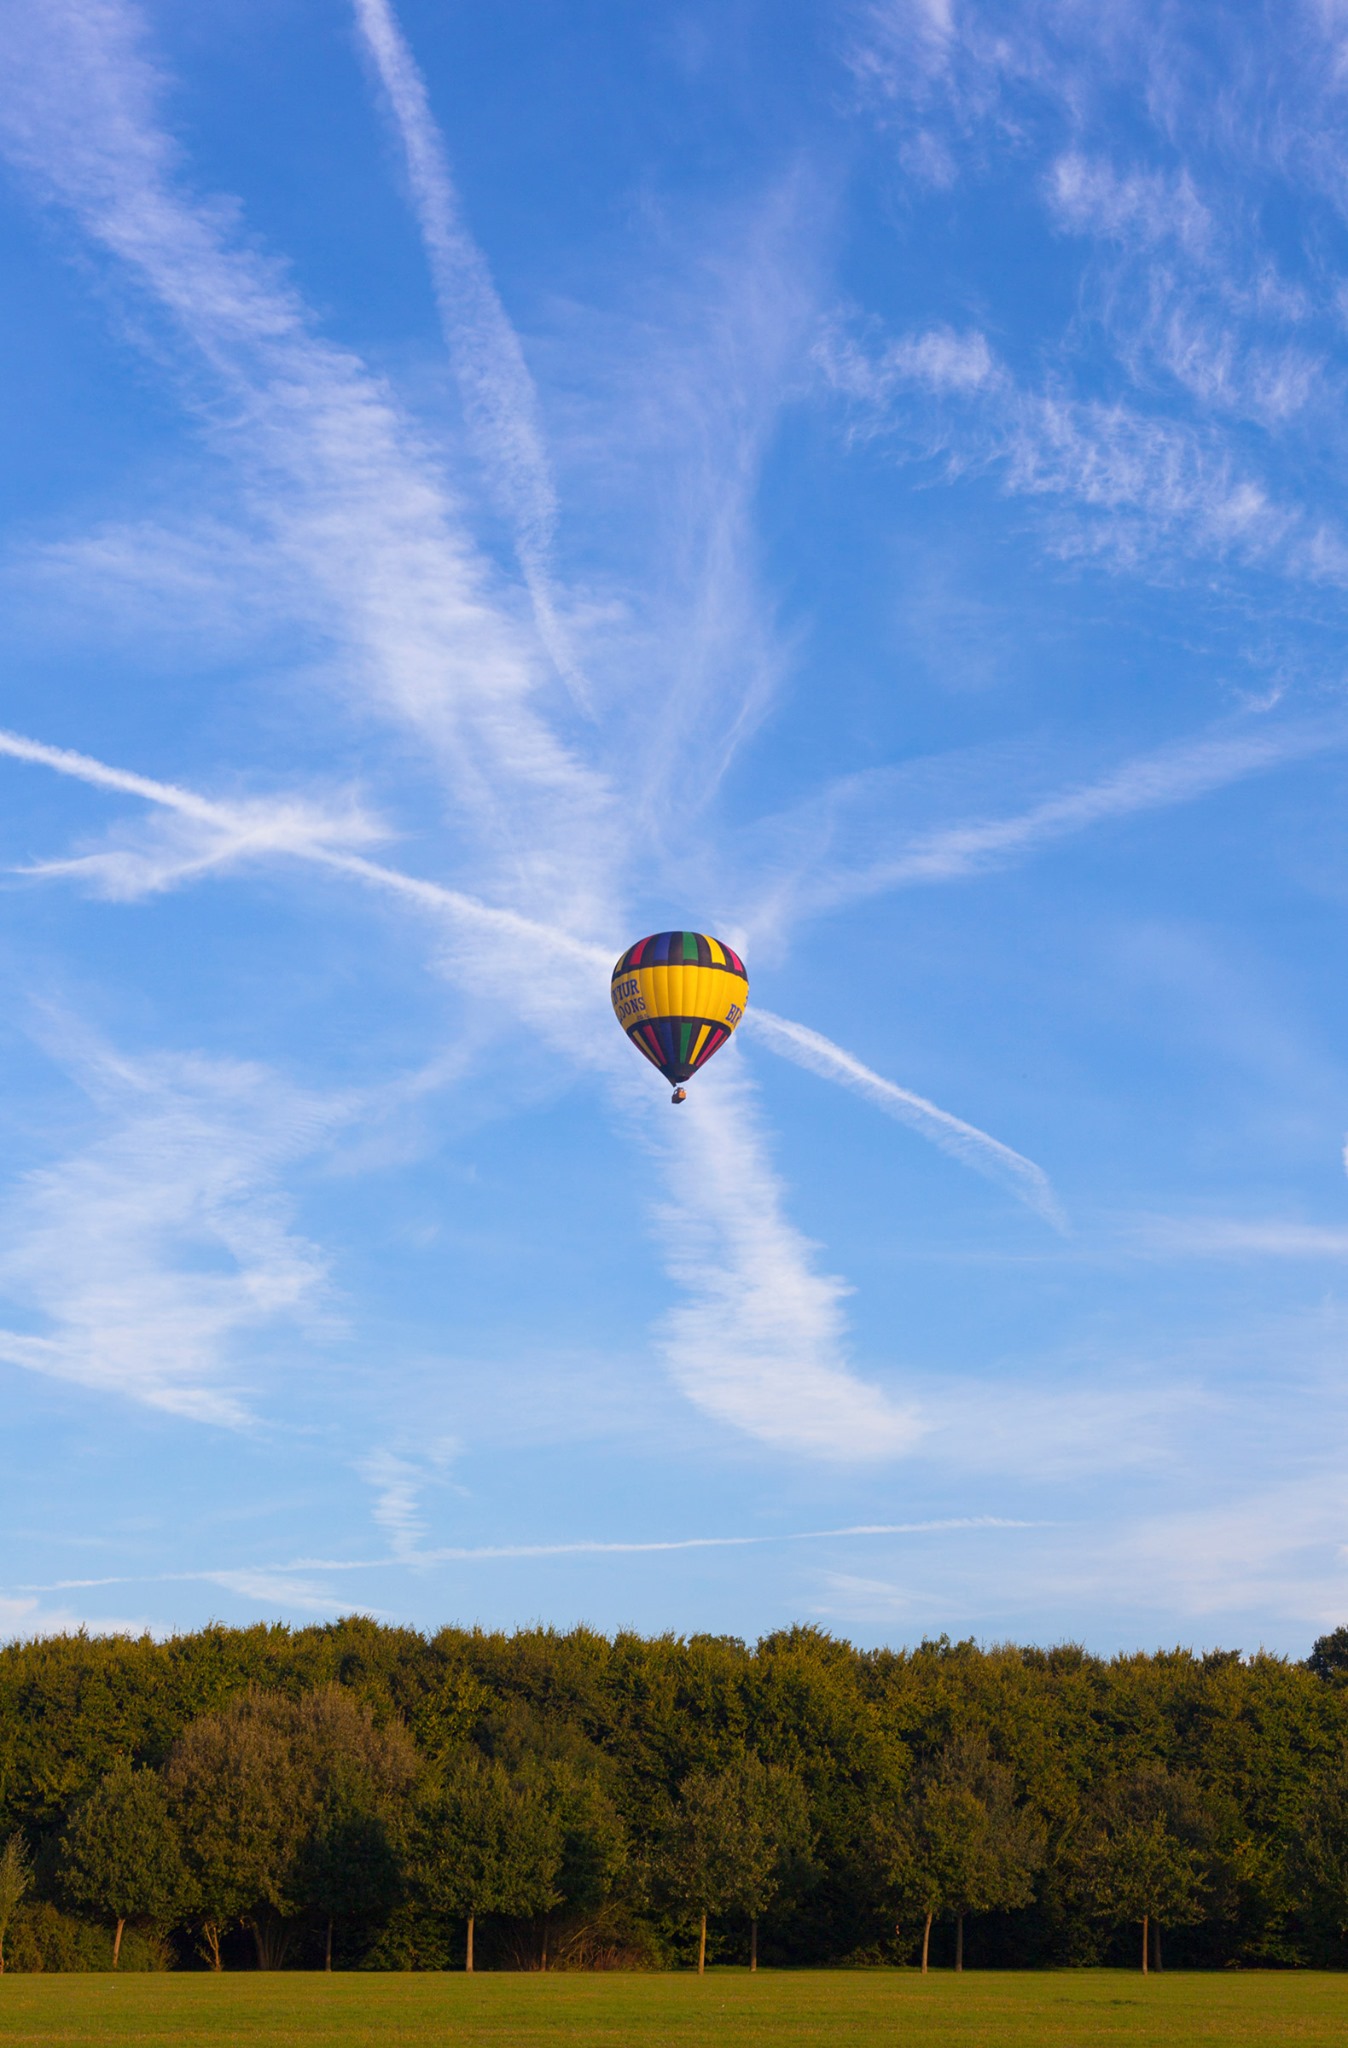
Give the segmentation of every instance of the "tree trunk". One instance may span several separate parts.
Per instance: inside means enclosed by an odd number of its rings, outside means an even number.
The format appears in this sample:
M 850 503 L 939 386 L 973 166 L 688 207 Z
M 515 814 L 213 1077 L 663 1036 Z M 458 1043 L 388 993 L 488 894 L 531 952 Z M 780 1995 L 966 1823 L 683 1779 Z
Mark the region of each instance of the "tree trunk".
M 471 1912 L 467 1917 L 466 1950 L 466 1960 L 465 1967 L 467 1973 L 473 1973 L 474 1967 L 474 1937 L 475 1915 Z
M 210 1967 L 213 1972 L 220 1972 L 222 1968 L 220 1953 L 220 1930 L 218 1924 L 212 1920 L 202 1922 L 202 1934 L 209 1950 Z
M 542 1917 L 542 1931 L 540 1955 L 540 1969 L 546 1973 L 548 1964 L 548 1948 L 549 1916 L 546 1911 Z
M 707 1915 L 705 1911 L 701 1914 L 700 1931 L 700 1937 L 698 1961 L 698 1975 L 705 1974 Z
M 325 1971 L 332 1972 L 333 1925 L 333 1917 L 330 1913 L 327 1919 L 325 1954 Z
M 962 1911 L 956 1914 L 956 1928 L 955 1969 L 958 1973 L 963 1971 L 964 1939 L 964 1915 Z
M 120 1950 L 125 1923 L 125 1917 L 117 1918 L 114 1940 L 112 1967 L 114 1971 L 118 1970 Z
M 271 1908 L 264 1908 L 251 1921 L 254 1938 L 258 1970 L 275 1970 L 283 1967 L 290 1944 L 290 1934 L 280 1916 Z
M 933 1916 L 929 1910 L 925 1919 L 922 1947 L 921 1974 L 928 1974 L 928 1969 L 930 1935 Z
M 758 1945 L 758 1915 L 751 1915 L 750 1942 L 750 1973 L 756 1972 L 758 1965 L 757 1953 Z
M 1149 1961 L 1148 1957 L 1149 1939 L 1149 1916 L 1144 1914 L 1142 1924 L 1142 1943 L 1141 1962 L 1142 1974 L 1148 1974 Z
M 1163 1968 L 1162 1958 L 1161 1931 L 1159 1921 L 1154 1921 L 1152 1929 L 1152 1967 L 1155 1972 L 1160 1973 Z

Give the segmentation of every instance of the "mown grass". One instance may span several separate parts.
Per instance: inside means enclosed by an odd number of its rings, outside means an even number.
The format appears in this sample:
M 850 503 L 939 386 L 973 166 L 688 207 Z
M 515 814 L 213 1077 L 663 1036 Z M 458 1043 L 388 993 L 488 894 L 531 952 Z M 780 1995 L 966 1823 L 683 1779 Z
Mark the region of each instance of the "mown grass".
M 110 2044 L 173 2044 L 173 2048 L 376 2048 L 657 2048 L 1021 2048 L 1189 2048 L 1189 2044 L 1348 2044 L 1348 1977 L 1314 1973 L 1169 1974 L 1147 1980 L 1119 1972 L 917 1974 L 884 1971 L 748 1973 L 716 1970 L 700 1982 L 694 1975 L 351 1975 L 0 1976 L 0 2041 L 10 2048 L 106 2048 Z

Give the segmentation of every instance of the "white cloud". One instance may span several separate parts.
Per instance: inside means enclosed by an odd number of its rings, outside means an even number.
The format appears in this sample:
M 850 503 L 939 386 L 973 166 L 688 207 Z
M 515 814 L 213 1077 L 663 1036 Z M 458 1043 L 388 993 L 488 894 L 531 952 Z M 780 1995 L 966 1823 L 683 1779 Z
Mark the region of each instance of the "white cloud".
M 768 1164 L 746 1087 L 720 1089 L 711 1164 L 705 1153 L 709 1133 L 699 1105 L 678 1129 L 699 1131 L 704 1155 L 696 1176 L 697 1200 L 689 1202 L 686 1147 L 673 1152 L 674 1180 L 683 1208 L 659 1213 L 673 1272 L 685 1283 L 693 1300 L 671 1316 L 663 1339 L 677 1384 L 703 1410 L 779 1447 L 837 1457 L 887 1457 L 908 1449 L 921 1435 L 921 1423 L 846 1370 L 841 1283 L 814 1272 L 812 1250 L 782 1215 L 783 1190 Z M 887 1081 L 806 1027 L 767 1013 L 757 1020 L 771 1042 L 825 1077 L 853 1087 L 979 1170 L 1001 1179 L 1051 1222 L 1061 1218 L 1042 1170 L 976 1128 Z M 587 980 L 609 964 L 607 954 L 424 882 L 355 856 L 330 853 L 318 840 L 276 848 L 359 876 L 471 931 L 480 923 L 528 938 L 535 953 L 552 953 L 564 977 L 583 969 Z M 3 743 L 12 755 L 191 814 L 201 805 L 213 818 L 215 807 L 190 792 L 11 735 Z M 416 1542 L 415 1498 L 425 1479 L 392 1453 L 379 1453 L 367 1476 L 383 1483 L 378 1519 L 404 1548 Z M 56 1371 L 51 1353 L 30 1348 L 20 1361 Z M 74 863 L 46 863 L 38 872 L 68 873 Z
M 1062 1587 L 1089 1585 L 1094 1599 L 1108 1590 L 1121 1605 L 1145 1606 L 1145 1589 L 1163 1577 L 1170 1605 L 1197 1620 L 1262 1613 L 1319 1628 L 1341 1623 L 1348 1598 L 1348 1493 L 1337 1474 L 1307 1473 L 1209 1505 L 1141 1517 L 1130 1526 L 1113 1529 L 1105 1553 L 1095 1543 L 1083 1544 L 1078 1561 L 1061 1561 Z
M 455 1439 L 445 1438 L 414 1455 L 385 1447 L 367 1454 L 357 1468 L 376 1494 L 372 1519 L 388 1536 L 393 1557 L 406 1562 L 419 1562 L 425 1555 L 426 1525 L 422 1497 L 430 1485 L 443 1484 L 445 1471 L 460 1449 Z
M 349 1597 L 308 1577 L 302 1577 L 290 1572 L 265 1568 L 241 1568 L 205 1572 L 193 1576 L 242 1598 L 286 1614 L 298 1611 L 328 1615 L 344 1614 L 352 1612 Z
M 1170 378 L 1205 411 L 1256 422 L 1275 432 L 1319 402 L 1319 410 L 1335 395 L 1324 352 L 1310 349 L 1285 331 L 1306 323 L 1314 310 L 1305 290 L 1284 280 L 1258 242 L 1226 225 L 1220 232 L 1188 173 L 1136 169 L 1122 175 L 1107 162 L 1073 150 L 1054 161 L 1046 185 L 1050 215 L 1058 226 L 1112 246 L 1096 253 L 1099 275 L 1093 299 L 1097 317 L 1135 388 L 1151 399 L 1158 381 Z
M 1236 1259 L 1264 1258 L 1315 1261 L 1348 1259 L 1348 1226 L 1312 1224 L 1288 1219 L 1156 1216 L 1139 1223 L 1132 1234 L 1139 1247 L 1157 1257 Z
M 329 620 L 349 701 L 416 733 L 449 782 L 462 815 L 477 821 L 477 858 L 500 866 L 499 882 L 536 910 L 564 888 L 583 917 L 611 898 L 606 785 L 562 745 L 541 716 L 539 669 L 420 434 L 356 356 L 318 337 L 306 308 L 237 232 L 226 210 L 188 195 L 175 149 L 155 120 L 162 82 L 142 51 L 139 17 L 115 0 L 87 6 L 54 0 L 38 21 L 25 7 L 5 7 L 9 84 L 0 99 L 0 139 L 15 162 L 137 280 L 231 417 L 212 428 L 214 446 L 235 467 L 259 530 L 269 535 L 282 585 L 305 582 Z
M 1176 540 L 1193 553 L 1221 558 L 1234 554 L 1255 562 L 1281 554 L 1287 566 L 1295 568 L 1297 559 L 1287 548 L 1301 523 L 1297 508 L 1277 503 L 1268 486 L 1250 473 L 1221 437 L 1123 405 L 1044 394 L 1029 399 L 1007 423 L 997 459 L 1004 462 L 1007 488 L 1024 496 L 1057 498 L 1094 516 L 1071 536 L 1082 550 L 1116 553 L 1128 565 Z
M 309 615 L 308 587 L 301 578 L 287 585 L 263 536 L 235 511 L 235 521 L 185 509 L 172 526 L 146 518 L 108 521 L 86 533 L 11 547 L 0 566 L 8 622 L 30 632 L 47 649 L 66 643 L 96 647 L 101 657 L 118 644 L 143 668 L 198 659 L 205 643 L 222 663 L 273 652 L 301 618 L 309 631 L 322 632 L 322 617 Z
M 923 1431 L 918 1417 L 845 1369 L 844 1282 L 816 1270 L 813 1250 L 782 1214 L 782 1187 L 772 1167 L 750 1089 L 733 1067 L 708 1071 L 683 1107 L 667 1148 L 674 1201 L 656 1212 L 671 1270 L 687 1299 L 664 1309 L 656 1328 L 677 1384 L 709 1415 L 781 1449 L 833 1459 L 866 1461 L 909 1452 Z
M 24 1322 L 0 1331 L 0 1360 L 199 1421 L 237 1425 L 247 1420 L 246 1398 L 237 1385 L 236 1343 L 243 1333 L 297 1321 L 312 1333 L 321 1328 L 326 1276 L 318 1251 L 295 1233 L 278 1183 L 282 1169 L 320 1143 L 344 1113 L 341 1106 L 307 1097 L 256 1066 L 188 1057 L 130 1058 L 67 1036 L 56 1048 L 95 1104 L 102 1131 L 82 1148 L 25 1176 L 9 1194 L 0 1265 L 0 1300 Z
M 351 353 L 321 338 L 305 305 L 248 243 L 228 209 L 193 197 L 178 152 L 157 121 L 163 82 L 145 55 L 138 16 L 116 0 L 51 0 L 39 23 L 10 0 L 0 130 L 12 159 L 138 282 L 180 355 L 216 402 L 211 442 L 234 468 L 258 531 L 269 537 L 283 591 L 304 587 L 309 616 L 324 612 L 348 705 L 411 735 L 442 774 L 453 803 L 456 886 L 406 875 L 353 849 L 367 825 L 360 817 L 219 805 L 138 777 L 106 782 L 171 812 L 181 837 L 81 856 L 86 878 L 131 895 L 258 851 L 296 857 L 418 905 L 436 920 L 436 964 L 498 1015 L 528 1025 L 560 1054 L 617 1074 L 626 1055 L 606 1013 L 602 972 L 625 933 L 625 856 L 675 792 L 684 806 L 693 762 L 707 791 L 768 706 L 786 658 L 754 579 L 750 513 L 769 436 L 816 319 L 808 250 L 819 199 L 802 177 L 751 209 L 686 326 L 690 342 L 639 362 L 650 432 L 676 484 L 660 546 L 679 565 L 647 615 L 662 685 L 640 693 L 624 816 L 602 771 L 560 740 L 545 716 L 540 665 L 424 440 L 386 387 Z M 714 1072 L 662 1146 L 674 1194 L 661 1211 L 661 1243 L 688 1296 L 659 1322 L 676 1382 L 705 1411 L 774 1445 L 836 1457 L 892 1455 L 915 1441 L 915 1421 L 847 1370 L 841 1282 L 818 1273 L 813 1250 L 789 1224 L 746 1083 Z M 386 6 L 361 0 L 396 105 L 417 200 L 447 295 L 456 281 L 472 288 L 450 325 L 525 552 L 548 542 L 551 501 L 532 386 L 480 257 L 464 233 L 420 84 Z M 166 1349 L 115 1342 L 97 1371 L 138 1384 L 145 1398 L 221 1401 L 208 1387 L 249 1292 L 240 1275 L 211 1313 L 208 1283 L 184 1302 L 163 1204 L 127 1251 L 143 1305 L 157 1286 L 198 1337 L 183 1389 Z M 139 1328 L 145 1317 L 85 1299 L 47 1238 L 28 1255 L 65 1324 L 41 1357 L 86 1372 L 91 1329 Z M 890 371 L 966 397 L 998 382 L 985 342 L 942 333 L 900 347 Z M 172 1213 L 224 1237 L 238 1218 L 211 1184 L 178 1186 Z M 240 1133 L 254 1108 L 223 1089 L 213 1123 L 220 1155 L 262 1167 Z M 11 750 L 98 783 L 101 765 L 11 741 Z M 505 932 L 548 939 L 521 980 L 498 943 Z M 289 1268 L 296 1301 L 315 1278 L 298 1252 Z M 278 1282 L 286 1232 L 272 1224 Z
M 990 872 L 1083 831 L 1117 820 L 1198 800 L 1241 781 L 1348 745 L 1348 727 L 1340 720 L 1273 721 L 1258 717 L 1184 739 L 1124 762 L 1093 780 L 1080 782 L 1014 811 L 937 826 L 899 842 L 864 866 L 832 866 L 820 857 L 780 882 L 750 920 L 751 929 L 776 930 L 784 920 L 818 915 L 833 907 L 894 889 L 952 882 Z M 865 835 L 873 846 L 880 835 L 873 826 Z
M 1221 428 L 1160 415 L 1122 401 L 1075 397 L 1065 388 L 1029 389 L 1016 385 L 980 335 L 933 332 L 909 335 L 869 348 L 834 331 L 816 353 L 830 384 L 856 408 L 852 432 L 891 437 L 906 456 L 941 458 L 951 482 L 973 470 L 995 472 L 1012 495 L 1054 502 L 1059 520 L 1047 538 L 1055 552 L 1100 555 L 1134 571 L 1152 562 L 1171 574 L 1177 546 L 1195 557 L 1266 565 L 1294 578 L 1331 578 L 1335 570 L 1328 556 L 1312 556 L 1304 508 L 1280 499 Z M 1236 408 L 1281 418 L 1304 403 L 1318 366 L 1299 352 L 1282 348 L 1243 363 L 1240 390 L 1229 394 Z M 1210 355 L 1201 362 L 1197 335 L 1185 343 L 1171 319 L 1167 368 L 1192 384 L 1205 380 L 1208 398 L 1222 395 L 1233 373 Z M 1222 347 L 1206 335 L 1201 348 Z
M 1102 234 L 1117 240 L 1152 245 L 1172 240 L 1193 257 L 1208 248 L 1214 231 L 1211 216 L 1199 197 L 1187 169 L 1170 175 L 1159 171 L 1135 170 L 1121 175 L 1108 163 L 1072 149 L 1057 158 L 1051 167 L 1047 188 L 1050 210 L 1060 225 L 1074 232 Z
M 872 1622 L 889 1624 L 939 1612 L 942 1604 L 941 1595 L 923 1585 L 920 1570 L 915 1569 L 911 1577 L 898 1581 L 835 1571 L 820 1571 L 811 1576 L 819 1590 L 810 1602 L 810 1610 L 822 1618 L 854 1624 Z
M 128 1636 L 137 1637 L 151 1632 L 150 1622 L 142 1617 L 131 1619 L 87 1616 L 65 1607 L 48 1607 L 34 1597 L 0 1597 L 0 1645 L 59 1635 Z
M 826 330 L 814 353 L 834 388 L 855 399 L 875 405 L 887 402 L 897 388 L 910 385 L 938 394 L 971 394 L 1002 383 L 1005 377 L 984 335 L 976 329 L 961 333 L 944 326 L 897 338 L 870 355 L 834 323 Z
M 230 801 L 210 800 L 191 790 L 112 767 L 74 750 L 57 748 L 0 729 L 0 755 L 49 768 L 98 788 L 137 797 L 168 813 L 171 823 L 156 830 L 120 835 L 118 844 L 64 858 L 33 863 L 19 871 L 34 876 L 69 876 L 86 880 L 100 893 L 117 900 L 132 900 L 195 880 L 210 871 L 279 855 L 322 861 L 341 857 L 341 850 L 378 841 L 388 834 L 350 798 L 329 808 L 298 797 L 247 798 Z
M 634 848 L 687 848 L 692 817 L 709 808 L 730 767 L 760 727 L 790 674 L 794 650 L 762 581 L 758 521 L 764 470 L 786 408 L 809 388 L 809 353 L 819 322 L 822 259 L 832 196 L 800 166 L 762 191 L 693 223 L 696 236 L 659 215 L 648 226 L 664 263 L 660 275 L 642 278 L 626 309 L 606 316 L 574 314 L 567 330 L 568 362 L 584 365 L 566 420 L 573 471 L 589 494 L 594 528 L 605 536 L 612 565 L 601 643 L 587 658 L 587 673 L 607 678 L 611 713 L 607 740 L 620 775 Z
M 127 15 L 106 8 L 91 18 L 65 14 L 78 79 L 100 70 L 94 105 L 111 101 L 115 118 L 103 127 L 84 118 L 74 139 L 68 62 L 36 97 L 45 121 L 21 123 L 18 153 L 72 203 L 93 232 L 134 265 L 216 370 L 251 398 L 250 444 L 266 453 L 264 510 L 289 555 L 327 587 L 357 649 L 365 649 L 372 692 L 442 747 L 456 788 L 493 825 L 523 792 L 525 816 L 513 818 L 514 890 L 529 905 L 577 893 L 576 856 L 604 852 L 600 787 L 554 745 L 527 707 L 528 675 L 451 526 L 448 507 L 389 402 L 350 359 L 309 336 L 302 310 L 252 258 L 222 242 L 217 220 L 183 203 L 168 180 L 170 153 L 145 122 L 153 83 L 128 50 Z M 843 1366 L 839 1284 L 814 1273 L 809 1249 L 781 1215 L 781 1188 L 767 1166 L 743 1089 L 721 1101 L 738 1140 L 729 1153 L 710 1139 L 703 1109 L 689 1114 L 681 1131 L 702 1137 L 703 1169 L 693 1190 L 675 1161 L 678 1215 L 667 1220 L 675 1270 L 693 1297 L 667 1324 L 671 1365 L 679 1385 L 705 1410 L 773 1444 L 843 1456 L 889 1455 L 912 1442 L 916 1426 Z M 722 639 L 727 605 L 720 594 L 743 552 L 742 516 L 762 434 L 753 426 L 737 435 L 742 489 L 731 493 L 708 559 L 707 604 L 693 647 Z M 306 856 L 443 906 L 458 894 L 401 877 L 358 856 L 313 845 Z M 579 991 L 571 963 L 532 1014 L 567 1041 Z M 781 337 L 781 296 L 770 267 L 762 272 L 767 294 L 749 315 Z M 755 716 L 753 685 L 724 738 L 728 747 Z M 701 685 L 685 675 L 679 716 L 691 716 Z M 589 897 L 602 901 L 609 887 L 591 859 Z M 40 74 L 52 53 L 29 50 Z M 576 802 L 588 807 L 584 832 L 577 830 Z M 90 29 L 112 27 L 112 47 Z
M 917 178 L 950 185 L 964 169 L 1037 182 L 1051 227 L 1080 239 L 1080 267 L 1060 334 L 1037 336 L 1037 352 L 1055 363 L 1052 381 L 990 376 L 968 389 L 985 400 L 972 417 L 924 419 L 913 395 L 958 397 L 957 387 L 933 384 L 916 362 L 893 425 L 956 472 L 996 464 L 1012 490 L 1060 499 L 1068 552 L 1098 551 L 1130 571 L 1149 564 L 1172 577 L 1175 543 L 1194 556 L 1261 563 L 1295 579 L 1340 578 L 1340 549 L 1313 541 L 1315 528 L 1337 528 L 1342 402 L 1332 279 L 1319 256 L 1318 194 L 1348 214 L 1348 154 L 1343 150 L 1338 39 L 1303 19 L 1272 40 L 1233 15 L 1218 49 L 1196 35 L 1193 9 L 1159 17 L 1131 4 L 1084 10 L 1059 0 L 1034 0 L 1014 12 L 965 0 L 933 23 L 913 0 L 884 0 L 866 9 L 853 65 L 881 122 L 891 119 L 898 157 Z M 1120 104 L 1129 106 L 1137 141 L 1131 162 L 1116 157 Z M 851 363 L 853 395 L 883 378 L 883 350 L 866 370 Z M 1290 195 L 1305 222 L 1302 234 L 1280 232 Z M 889 350 L 898 367 L 908 341 Z
M 469 426 L 503 509 L 514 524 L 519 559 L 530 593 L 540 637 L 581 708 L 590 709 L 590 692 L 562 623 L 552 561 L 558 504 L 543 434 L 537 393 L 517 335 L 507 317 L 482 254 L 464 224 L 442 137 L 432 115 L 423 80 L 388 0 L 353 0 L 356 18 L 389 104 L 404 154 L 413 201 L 427 254 L 443 329 L 463 395 Z

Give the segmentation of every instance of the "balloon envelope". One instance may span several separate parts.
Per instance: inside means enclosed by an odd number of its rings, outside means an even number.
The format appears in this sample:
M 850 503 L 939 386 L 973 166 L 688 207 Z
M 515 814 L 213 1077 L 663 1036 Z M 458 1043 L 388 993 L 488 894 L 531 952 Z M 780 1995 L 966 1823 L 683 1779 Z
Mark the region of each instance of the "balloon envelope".
M 611 996 L 615 1015 L 631 1042 L 674 1085 L 686 1080 L 726 1042 L 744 1014 L 748 996 L 747 973 L 737 953 L 710 935 L 679 931 L 650 935 L 625 951 L 612 971 Z

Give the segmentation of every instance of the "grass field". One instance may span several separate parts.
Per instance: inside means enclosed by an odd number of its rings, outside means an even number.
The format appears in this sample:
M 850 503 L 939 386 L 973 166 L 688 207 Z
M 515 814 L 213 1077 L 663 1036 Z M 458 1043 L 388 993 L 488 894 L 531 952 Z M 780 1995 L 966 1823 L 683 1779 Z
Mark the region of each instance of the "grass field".
M 700 1982 L 693 1975 L 346 1975 L 6 1976 L 0 1979 L 0 2041 L 7 2048 L 104 2048 L 106 2044 L 162 2044 L 182 2048 L 424 2048 L 693 2048 L 730 2043 L 755 2048 L 995 2048 L 1093 2048 L 1093 2044 L 1309 2044 L 1348 2044 L 1348 1976 L 1319 1974 L 1168 1974 L 1158 1979 L 1112 1972 L 915 1974 L 878 1971 L 814 1973 L 714 1971 Z

